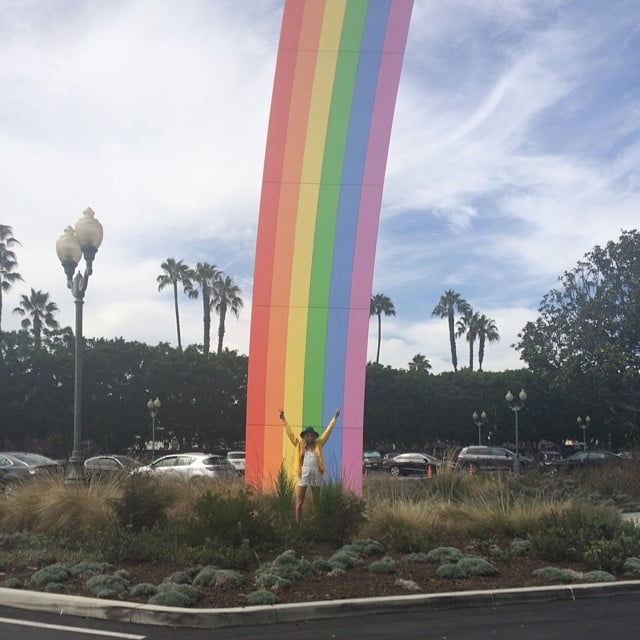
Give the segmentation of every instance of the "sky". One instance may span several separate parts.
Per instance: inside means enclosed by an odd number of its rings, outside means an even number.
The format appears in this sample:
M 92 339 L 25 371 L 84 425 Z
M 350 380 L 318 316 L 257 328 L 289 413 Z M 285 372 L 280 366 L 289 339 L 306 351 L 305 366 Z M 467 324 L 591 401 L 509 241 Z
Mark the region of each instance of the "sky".
M 2 330 L 18 330 L 21 318 L 11 311 L 31 288 L 47 292 L 60 309 L 56 317 L 62 326 L 74 326 L 74 305 L 55 251 L 55 240 L 91 206 L 104 228 L 104 237 L 85 296 L 83 335 L 177 345 L 172 290 L 158 291 L 156 279 L 166 258 L 216 264 L 241 287 L 245 306 L 238 319 L 228 317 L 225 346 L 248 354 L 253 268 L 264 153 L 283 1 L 275 0 L 0 0 L 0 224 L 10 225 L 21 246 L 16 249 L 22 281 L 4 296 Z M 446 320 L 431 316 L 444 290 L 452 289 L 496 323 L 501 341 L 487 346 L 483 368 L 494 372 L 526 366 L 512 346 L 526 322 L 535 320 L 541 299 L 593 247 L 619 238 L 621 231 L 639 228 L 640 204 L 640 2 L 630 0 L 415 0 L 393 126 L 378 238 L 373 292 L 387 295 L 395 305 L 396 317 L 383 317 L 380 363 L 404 369 L 417 353 L 427 356 L 434 373 L 452 370 Z M 180 297 L 183 344 L 203 344 L 201 301 Z M 371 319 L 368 358 L 375 361 L 377 325 Z M 457 347 L 460 366 L 468 364 L 468 346 L 461 337 Z M 216 316 L 211 338 L 216 345 Z

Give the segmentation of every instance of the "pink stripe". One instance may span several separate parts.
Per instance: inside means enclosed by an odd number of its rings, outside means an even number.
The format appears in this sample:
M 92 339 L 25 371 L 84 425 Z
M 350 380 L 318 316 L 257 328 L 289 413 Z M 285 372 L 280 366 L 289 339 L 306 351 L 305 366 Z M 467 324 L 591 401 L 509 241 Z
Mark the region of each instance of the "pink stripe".
M 352 279 L 345 368 L 345 398 L 364 398 L 367 354 L 369 311 L 375 253 L 385 171 L 393 116 L 413 0 L 395 0 L 391 5 L 380 68 L 370 130 L 358 219 Z M 355 491 L 360 491 L 362 480 L 361 473 L 362 435 L 355 428 L 363 424 L 364 414 L 363 402 L 346 402 L 345 407 L 343 438 L 343 474 L 345 483 Z

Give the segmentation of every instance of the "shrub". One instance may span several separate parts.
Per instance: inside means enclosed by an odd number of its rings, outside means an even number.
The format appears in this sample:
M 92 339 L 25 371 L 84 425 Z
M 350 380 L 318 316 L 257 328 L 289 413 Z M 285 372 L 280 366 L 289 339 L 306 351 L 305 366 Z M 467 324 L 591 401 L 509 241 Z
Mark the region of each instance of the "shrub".
M 562 569 L 554 567 L 545 567 L 543 568 L 537 569 L 532 572 L 533 575 L 539 577 L 549 583 L 560 583 L 567 584 L 581 581 L 581 573 L 568 569 Z
M 390 556 L 386 556 L 379 560 L 371 562 L 368 567 L 370 572 L 375 573 L 381 573 L 388 574 L 396 572 L 396 563 Z
M 70 569 L 57 564 L 44 567 L 32 575 L 31 582 L 43 587 L 49 583 L 55 582 L 60 583 L 67 582 L 71 574 Z
M 277 604 L 279 600 L 276 594 L 268 590 L 260 589 L 249 594 L 247 600 L 247 604 L 251 606 L 262 605 Z
M 211 586 L 219 588 L 223 588 L 229 586 L 233 587 L 240 586 L 244 580 L 244 576 L 240 573 L 236 571 L 223 569 L 218 569 L 214 567 L 203 567 L 198 573 L 194 579 L 192 584 L 195 586 Z
M 97 575 L 88 579 L 85 586 L 98 597 L 112 597 L 115 593 L 115 595 L 128 592 L 130 585 L 129 580 L 121 576 L 111 575 Z M 111 596 L 106 595 L 107 591 Z
M 584 553 L 584 560 L 588 568 L 615 573 L 619 573 L 623 572 L 626 560 L 631 557 L 640 553 L 640 533 L 634 528 L 626 533 L 621 531 L 611 539 L 594 540 L 590 542 L 588 547 Z
M 167 492 L 162 490 L 162 485 L 155 479 L 144 473 L 139 473 L 129 476 L 124 486 L 123 492 L 121 497 L 113 499 L 112 504 L 119 524 L 136 532 L 143 530 L 149 530 L 166 522 L 167 518 L 167 511 L 171 503 L 171 499 Z
M 327 482 L 321 489 L 312 522 L 314 539 L 319 542 L 325 542 L 338 546 L 343 544 L 356 535 L 364 520 L 364 501 L 354 493 L 349 491 L 344 491 L 341 483 Z
M 271 522 L 258 508 L 251 490 L 246 489 L 239 492 L 215 495 L 208 491 L 196 500 L 193 506 L 194 516 L 188 522 L 185 528 L 185 541 L 194 546 L 239 548 L 250 540 L 254 549 L 272 545 L 274 538 L 274 532 Z
M 438 547 L 428 552 L 427 556 L 427 560 L 435 562 L 440 562 L 445 561 L 452 562 L 456 562 L 462 558 L 463 556 L 462 552 L 458 549 L 453 547 Z
M 577 504 L 561 512 L 550 513 L 541 519 L 538 530 L 530 535 L 532 552 L 543 559 L 551 561 L 578 561 L 587 560 L 588 567 L 616 571 L 621 570 L 626 557 L 636 554 L 640 548 L 640 531 L 636 530 L 633 524 L 622 521 L 617 510 L 612 508 L 586 504 Z

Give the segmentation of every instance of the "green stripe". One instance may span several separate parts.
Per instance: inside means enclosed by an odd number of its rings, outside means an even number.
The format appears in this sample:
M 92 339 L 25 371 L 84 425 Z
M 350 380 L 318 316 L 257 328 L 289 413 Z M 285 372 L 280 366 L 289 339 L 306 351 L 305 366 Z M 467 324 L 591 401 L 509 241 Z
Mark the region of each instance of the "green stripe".
M 328 121 L 315 231 L 310 283 L 305 362 L 303 402 L 303 424 L 320 424 L 322 417 L 324 376 L 329 297 L 337 215 L 351 107 L 363 32 L 369 0 L 349 0 L 346 7 L 337 62 Z

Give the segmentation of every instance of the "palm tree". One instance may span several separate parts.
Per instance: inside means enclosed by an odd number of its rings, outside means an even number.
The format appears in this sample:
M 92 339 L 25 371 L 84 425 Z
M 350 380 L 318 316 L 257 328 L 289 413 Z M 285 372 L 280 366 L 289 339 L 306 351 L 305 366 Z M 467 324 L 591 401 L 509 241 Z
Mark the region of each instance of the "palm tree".
M 225 332 L 225 324 L 227 311 L 231 311 L 237 319 L 244 303 L 240 297 L 242 293 L 241 289 L 234 283 L 231 277 L 219 272 L 213 282 L 212 299 L 211 303 L 214 309 L 220 318 L 218 332 L 218 339 L 217 354 L 222 353 L 223 339 Z
M 432 366 L 428 359 L 422 354 L 418 353 L 413 358 L 408 364 L 410 371 L 420 371 L 427 372 L 431 370 Z
M 0 224 L 0 333 L 1 331 L 1 324 L 3 301 L 3 293 L 11 290 L 13 283 L 23 280 L 21 274 L 15 271 L 18 265 L 15 252 L 10 248 L 21 244 L 13 235 L 13 231 L 11 226 Z
M 211 306 L 211 298 L 213 283 L 220 271 L 215 266 L 205 262 L 201 264 L 199 261 L 194 269 L 190 270 L 188 278 L 192 284 L 184 290 L 190 298 L 198 298 L 198 290 L 194 287 L 194 283 L 200 288 L 202 296 L 203 308 L 203 326 L 204 330 L 203 347 L 203 353 L 208 355 L 210 347 Z
M 455 313 L 464 314 L 471 306 L 457 293 L 452 290 L 447 290 L 441 297 L 438 304 L 432 311 L 432 316 L 436 316 L 440 318 L 447 318 L 448 322 L 451 356 L 454 371 L 457 371 L 456 331 L 455 328 Z
M 494 320 L 487 317 L 483 314 L 479 318 L 477 330 L 477 334 L 479 343 L 478 354 L 478 370 L 482 372 L 482 364 L 484 359 L 485 347 L 485 343 L 491 343 L 499 341 L 500 338 L 497 326 Z
M 479 314 L 475 312 L 469 307 L 457 323 L 457 335 L 460 336 L 464 335 L 469 345 L 469 370 L 473 372 L 474 348 L 475 341 L 478 336 Z
M 395 308 L 390 298 L 383 294 L 377 294 L 371 297 L 370 306 L 370 316 L 377 315 L 378 331 L 377 349 L 376 360 L 376 364 L 379 364 L 379 360 L 381 339 L 381 317 L 383 313 L 386 316 L 396 316 Z
M 35 291 L 32 287 L 30 296 L 22 295 L 20 305 L 12 311 L 24 317 L 21 322 L 21 326 L 26 329 L 31 329 L 34 337 L 34 343 L 36 347 L 41 347 L 42 332 L 48 329 L 57 329 L 59 324 L 54 317 L 54 313 L 58 311 L 57 305 L 53 302 L 49 300 L 49 294 L 41 291 Z
M 183 283 L 185 293 L 193 290 L 191 281 L 189 277 L 191 272 L 190 268 L 180 260 L 177 261 L 173 258 L 169 258 L 161 264 L 161 268 L 165 272 L 157 276 L 158 291 L 162 291 L 166 286 L 171 286 L 173 290 L 174 304 L 177 331 L 178 349 L 182 351 L 181 333 L 178 300 L 178 284 Z

